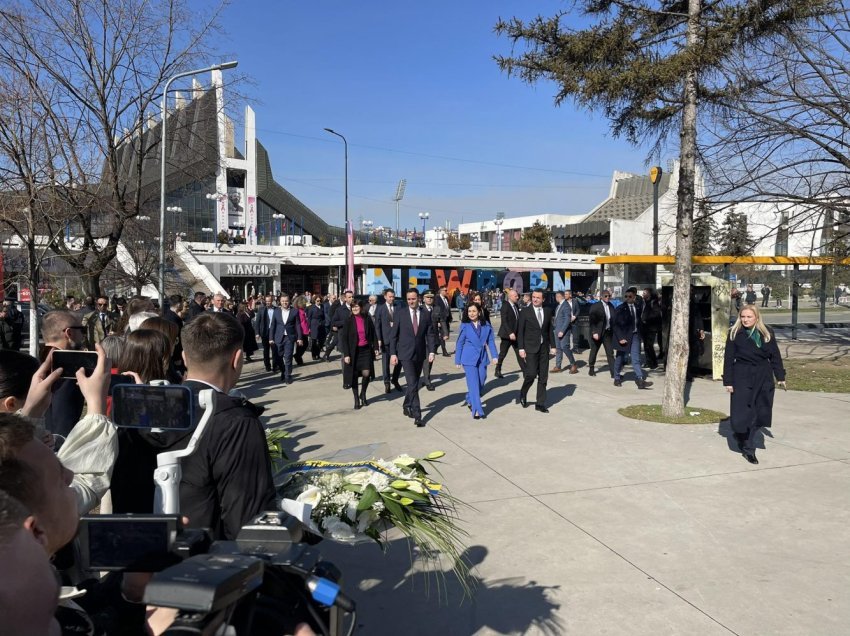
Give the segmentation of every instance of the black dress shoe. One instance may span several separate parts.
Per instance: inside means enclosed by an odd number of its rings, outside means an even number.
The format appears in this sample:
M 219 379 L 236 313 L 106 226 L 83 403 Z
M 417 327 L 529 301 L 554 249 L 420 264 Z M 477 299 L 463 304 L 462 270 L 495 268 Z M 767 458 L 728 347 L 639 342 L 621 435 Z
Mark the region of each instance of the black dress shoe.
M 435 391 L 435 386 L 434 388 L 433 384 L 428 384 L 427 383 L 426 388 L 428 391 Z
M 403 415 L 406 417 L 411 417 L 411 414 L 409 410 L 405 407 L 403 407 Z
M 752 464 L 759 464 L 759 462 L 755 455 L 756 454 L 748 453 L 744 453 L 744 456 L 747 461 Z
M 272 372 L 272 369 L 269 367 L 267 367 L 264 369 L 268 372 Z
M 344 384 L 343 387 L 344 390 L 347 390 L 351 388 L 351 385 L 349 384 Z
M 542 413 L 549 413 L 549 409 L 544 406 L 540 405 L 535 405 L 535 410 Z
M 595 370 L 592 368 L 594 367 L 590 367 L 589 370 L 588 375 L 591 376 L 595 376 L 596 374 Z
M 520 397 L 518 401 L 518 402 L 523 408 L 527 408 L 529 405 L 526 398 L 524 397 Z
M 481 416 L 477 414 L 476 414 L 473 416 L 475 420 L 480 420 L 481 418 Z
M 414 422 L 415 426 L 418 427 L 424 427 L 425 425 L 421 418 L 417 417 Z
M 619 387 L 623 386 L 622 385 L 622 383 L 620 379 L 615 378 L 614 381 L 614 386 Z
M 636 380 L 637 387 L 640 389 L 647 389 L 653 385 L 653 383 L 654 382 L 643 379 L 640 379 Z
M 386 382 L 384 383 L 385 389 L 385 394 L 388 394 L 392 391 L 390 383 Z
M 395 389 L 400 392 L 403 392 L 403 390 L 399 383 L 396 381 L 392 383 L 392 384 Z
M 293 380 L 292 378 L 288 378 L 287 380 L 286 378 L 286 384 L 289 385 L 293 384 Z
M 502 373 L 501 374 L 501 370 L 497 369 L 494 374 L 494 377 L 498 379 L 500 379 L 504 377 Z

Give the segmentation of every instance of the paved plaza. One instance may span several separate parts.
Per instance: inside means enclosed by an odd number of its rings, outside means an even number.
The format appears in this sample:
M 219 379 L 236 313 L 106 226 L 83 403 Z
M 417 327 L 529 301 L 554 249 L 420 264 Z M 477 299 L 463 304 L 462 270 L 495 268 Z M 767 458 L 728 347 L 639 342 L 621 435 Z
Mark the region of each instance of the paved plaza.
M 436 449 L 446 451 L 441 477 L 452 493 L 475 508 L 462 513 L 478 586 L 474 598 L 464 600 L 457 584 L 449 578 L 440 590 L 412 566 L 406 541 L 393 540 L 386 555 L 371 543 L 352 547 L 321 542 L 322 555 L 342 568 L 346 590 L 358 602 L 358 635 L 566 634 L 819 635 L 848 634 L 850 610 L 850 394 L 777 393 L 773 428 L 753 467 L 730 448 L 727 425 L 664 425 L 625 419 L 616 413 L 621 405 L 661 402 L 663 375 L 655 372 L 653 389 L 639 392 L 632 381 L 614 388 L 606 372 L 588 377 L 585 353 L 579 356 L 580 375 L 550 374 L 548 415 L 516 405 L 520 377 L 514 357 L 507 360 L 502 381 L 488 378 L 485 420 L 474 421 L 462 403 L 466 386 L 452 359 L 438 356 L 433 372 L 437 391 L 420 393 L 426 427 L 418 430 L 401 412 L 402 393 L 384 394 L 381 379 L 369 385 L 370 406 L 355 412 L 351 391 L 343 390 L 338 357 L 331 363 L 308 363 L 297 369 L 295 384 L 284 387 L 257 362 L 248 364 L 240 387 L 251 399 L 265 407 L 268 424 L 290 431 L 289 447 L 296 458 L 327 458 L 340 449 L 383 443 L 374 453 L 385 458 L 405 451 L 418 457 Z M 728 398 L 719 382 L 696 380 L 690 390 L 690 404 L 728 412 Z M 846 333 L 835 346 L 846 347 Z

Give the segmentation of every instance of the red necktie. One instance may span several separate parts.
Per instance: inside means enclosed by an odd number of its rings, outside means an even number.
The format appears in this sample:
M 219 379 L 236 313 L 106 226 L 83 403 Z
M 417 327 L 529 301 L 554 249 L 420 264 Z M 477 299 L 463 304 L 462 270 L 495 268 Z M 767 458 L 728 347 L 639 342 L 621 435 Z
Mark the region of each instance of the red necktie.
M 412 319 L 413 329 L 414 335 L 416 335 L 418 331 L 418 311 L 414 310 L 412 315 Z

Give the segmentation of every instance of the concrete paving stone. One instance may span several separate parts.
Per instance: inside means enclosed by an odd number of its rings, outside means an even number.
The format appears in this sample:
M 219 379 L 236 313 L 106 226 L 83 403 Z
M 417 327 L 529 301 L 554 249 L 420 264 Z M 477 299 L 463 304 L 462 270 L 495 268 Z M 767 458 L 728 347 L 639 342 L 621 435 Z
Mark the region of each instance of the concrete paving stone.
M 371 546 L 350 547 L 321 543 L 322 554 L 344 570 L 349 592 L 362 609 L 358 616 L 358 633 L 373 635 L 492 634 L 560 635 L 630 634 L 634 635 L 685 634 L 729 634 L 727 630 L 530 497 L 479 505 L 479 513 L 470 520 L 474 526 L 467 554 L 477 565 L 475 573 L 477 584 L 473 598 L 461 602 L 458 585 L 448 578 L 449 601 L 441 601 L 435 587 L 425 595 L 425 576 L 412 567 L 402 542 L 392 542 L 388 555 L 382 555 Z
M 543 496 L 539 499 L 738 634 L 846 634 L 850 613 L 850 565 L 845 557 L 850 551 L 850 489 L 850 469 L 843 461 L 799 466 L 597 491 Z
M 450 579 L 444 589 L 445 602 L 424 595 L 424 578 L 410 564 L 407 541 L 395 540 L 386 556 L 369 543 L 355 548 L 322 542 L 321 553 L 341 565 L 360 607 L 359 634 L 751 634 L 846 634 L 850 608 L 847 564 L 850 479 L 850 434 L 844 414 L 849 395 L 778 392 L 772 432 L 754 467 L 732 450 L 718 425 L 672 426 L 629 420 L 616 414 L 620 405 L 661 402 L 664 375 L 653 373 L 654 389 L 638 392 L 632 384 L 616 389 L 606 376 L 554 374 L 550 380 L 551 414 L 545 415 L 514 405 L 520 383 L 512 358 L 504 367 L 508 378 L 488 381 L 487 420 L 473 421 L 461 404 L 466 387 L 450 358 L 438 357 L 434 372 L 437 391 L 420 393 L 427 426 L 419 430 L 401 414 L 402 394 L 384 395 L 381 379 L 369 386 L 370 406 L 354 411 L 351 392 L 342 390 L 339 363 L 310 363 L 296 369 L 296 383 L 286 387 L 256 364 L 247 366 L 240 387 L 250 399 L 267 407 L 265 420 L 290 432 L 286 447 L 295 458 L 326 458 L 341 449 L 363 446 L 362 455 L 391 456 L 404 451 L 419 456 L 434 450 L 446 450 L 441 478 L 453 494 L 477 508 L 462 515 L 482 585 L 474 602 L 460 603 L 461 591 Z M 718 382 L 698 380 L 689 387 L 689 404 L 728 411 L 728 398 Z

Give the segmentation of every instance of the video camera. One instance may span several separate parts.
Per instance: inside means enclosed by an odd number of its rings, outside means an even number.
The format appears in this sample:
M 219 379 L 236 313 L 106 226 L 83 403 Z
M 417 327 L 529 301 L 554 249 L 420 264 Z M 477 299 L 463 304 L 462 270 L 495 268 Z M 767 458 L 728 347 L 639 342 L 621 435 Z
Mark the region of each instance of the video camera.
M 281 511 L 264 512 L 242 527 L 235 541 L 211 541 L 208 531 L 184 528 L 179 513 L 179 486 L 182 476 L 180 461 L 195 451 L 215 407 L 215 392 L 203 389 L 198 396 L 197 407 L 204 410 L 185 449 L 160 454 L 153 477 L 156 487 L 153 515 L 94 515 L 82 517 L 79 536 L 83 568 L 96 571 L 156 572 L 145 588 L 144 603 L 177 609 L 179 614 L 165 635 L 211 635 L 221 633 L 257 636 L 291 634 L 299 623 L 306 622 L 319 634 L 337 636 L 342 634 L 344 614 L 351 614 L 348 634 L 352 633 L 357 619 L 353 601 L 340 591 L 341 572 L 332 564 L 321 560 L 319 550 L 303 542 L 304 532 L 300 521 Z M 141 416 L 156 411 L 151 405 L 169 404 L 168 414 L 185 410 L 171 406 L 187 404 L 187 419 L 195 422 L 192 401 L 187 402 L 175 389 L 189 390 L 185 387 L 140 385 L 120 385 L 124 388 L 113 394 L 115 412 L 123 414 L 117 424 L 144 428 L 160 426 L 159 417 Z M 229 632 L 219 631 L 225 625 L 231 628 Z
M 339 590 L 340 571 L 332 564 L 322 561 L 318 549 L 302 542 L 303 528 L 297 520 L 283 512 L 274 511 L 261 514 L 240 530 L 236 540 L 211 542 L 206 531 L 181 528 L 178 516 L 162 515 L 93 515 L 82 518 L 80 536 L 84 567 L 93 570 L 117 570 L 156 572 L 145 588 L 144 603 L 151 605 L 178 609 L 178 616 L 165 634 L 216 634 L 223 624 L 232 627 L 236 635 L 277 635 L 293 633 L 297 623 L 308 622 L 317 633 L 333 636 L 342 634 L 344 614 L 351 613 L 349 633 L 353 630 L 356 620 L 354 602 Z

